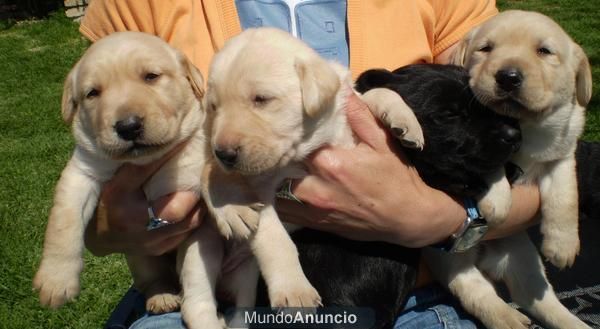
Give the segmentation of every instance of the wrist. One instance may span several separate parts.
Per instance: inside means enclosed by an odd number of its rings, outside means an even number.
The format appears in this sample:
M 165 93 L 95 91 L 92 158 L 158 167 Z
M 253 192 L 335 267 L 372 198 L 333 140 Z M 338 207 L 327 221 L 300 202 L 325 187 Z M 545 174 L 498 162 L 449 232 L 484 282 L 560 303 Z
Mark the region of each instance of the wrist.
M 424 247 L 444 241 L 459 229 L 463 223 L 467 215 L 466 211 L 461 202 L 438 190 L 426 186 L 426 190 L 418 191 L 412 194 L 414 198 L 408 203 L 404 203 L 403 207 L 411 207 L 418 210 L 412 217 L 414 220 L 398 228 L 395 236 L 392 236 L 390 242 L 400 244 L 412 248 L 419 248 Z
M 435 190 L 436 194 L 436 198 L 433 198 L 430 217 L 432 229 L 431 240 L 428 244 L 429 245 L 446 241 L 451 235 L 457 232 L 464 223 L 467 216 L 467 212 L 464 206 L 463 200 L 456 199 L 448 195 L 441 191 Z

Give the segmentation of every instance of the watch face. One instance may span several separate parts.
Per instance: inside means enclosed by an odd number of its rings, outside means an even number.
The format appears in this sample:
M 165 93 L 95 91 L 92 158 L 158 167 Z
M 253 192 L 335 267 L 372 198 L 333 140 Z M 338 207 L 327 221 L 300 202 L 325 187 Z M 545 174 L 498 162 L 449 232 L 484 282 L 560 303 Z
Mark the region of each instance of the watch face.
M 462 237 L 458 238 L 453 249 L 453 252 L 464 252 L 468 250 L 477 244 L 483 237 L 487 233 L 488 229 L 488 225 L 475 225 L 477 226 L 472 226 L 467 229 L 464 233 Z

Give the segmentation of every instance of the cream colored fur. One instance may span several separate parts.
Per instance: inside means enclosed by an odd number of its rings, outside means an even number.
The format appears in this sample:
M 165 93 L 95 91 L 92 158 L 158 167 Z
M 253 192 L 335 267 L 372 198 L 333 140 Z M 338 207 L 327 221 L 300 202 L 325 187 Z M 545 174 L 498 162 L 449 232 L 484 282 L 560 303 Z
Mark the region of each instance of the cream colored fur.
M 215 161 L 206 165 L 204 173 L 204 196 L 209 209 L 216 219 L 216 227 L 225 237 L 241 241 L 248 241 L 268 288 L 271 305 L 275 307 L 314 307 L 320 304 L 320 297 L 305 276 L 300 265 L 296 248 L 286 231 L 295 229 L 281 223 L 273 206 L 277 187 L 285 178 L 300 178 L 306 174 L 301 163 L 311 152 L 327 144 L 353 148 L 355 141 L 343 111 L 347 96 L 352 92 L 349 72 L 341 66 L 324 60 L 305 44 L 286 33 L 275 29 L 248 29 L 229 41 L 214 58 L 210 69 L 206 105 L 209 116 L 210 143 L 213 150 L 229 148 L 239 149 L 239 160 L 232 168 L 224 168 Z M 422 131 L 411 111 L 396 93 L 386 90 L 378 90 L 364 97 L 377 115 L 385 118 L 390 125 L 406 133 L 398 138 L 411 140 L 413 145 L 423 145 Z M 192 278 L 202 257 L 197 254 L 183 261 L 182 271 Z M 183 309 L 207 309 L 214 310 L 216 306 L 184 297 Z M 184 292 L 206 290 L 200 283 L 184 286 Z M 249 274 L 252 279 L 255 275 L 253 266 L 248 266 Z M 183 315 L 187 322 L 194 315 Z M 209 321 L 216 326 L 217 318 Z M 237 273 L 240 278 L 246 275 Z
M 47 226 L 42 259 L 33 282 L 34 288 L 39 290 L 41 304 L 55 308 L 76 297 L 80 289 L 80 274 L 83 268 L 83 238 L 84 230 L 96 207 L 103 184 L 112 177 L 116 169 L 124 163 L 145 164 L 157 159 L 179 144 L 185 143 L 184 147 L 165 164 L 144 186 L 144 191 L 149 202 L 174 191 L 187 190 L 200 193 L 200 174 L 203 164 L 205 140 L 201 128 L 205 114 L 201 105 L 203 80 L 199 72 L 184 56 L 157 37 L 135 32 L 114 33 L 92 45 L 70 72 L 65 82 L 62 108 L 63 118 L 71 125 L 76 144 L 74 154 L 63 171 L 56 187 L 54 202 Z M 168 280 L 172 267 L 163 257 L 147 257 L 131 254 L 127 256 L 136 286 L 144 291 L 148 298 L 147 309 L 156 312 L 171 311 L 179 307 L 177 283 Z M 146 146 L 136 148 L 133 142 L 120 139 L 114 128 L 116 122 L 132 115 L 143 118 L 144 132 L 135 142 Z M 159 74 L 155 80 L 145 81 L 147 73 Z M 90 94 L 92 89 L 98 90 L 98 95 Z
M 543 234 L 542 253 L 550 262 L 561 268 L 572 265 L 579 250 L 578 225 L 578 200 L 574 153 L 577 140 L 583 131 L 585 107 L 591 98 L 591 75 L 588 60 L 580 47 L 551 19 L 538 13 L 518 11 L 506 11 L 491 19 L 471 32 L 459 46 L 454 62 L 467 68 L 471 76 L 470 85 L 479 101 L 500 113 L 518 118 L 521 125 L 523 140 L 521 148 L 512 161 L 523 169 L 524 175 L 515 183 L 539 185 L 541 200 L 541 230 Z M 438 280 L 447 285 L 461 301 L 466 310 L 477 317 L 489 328 L 527 328 L 531 322 L 528 318 L 505 303 L 498 297 L 490 280 L 502 280 L 508 285 L 513 301 L 544 323 L 548 328 L 590 328 L 566 309 L 559 301 L 544 273 L 544 268 L 536 249 L 524 232 L 511 237 L 486 242 L 464 254 L 447 254 L 431 249 L 427 251 L 428 262 Z M 491 225 L 500 223 L 510 207 L 510 195 L 503 178 L 493 184 L 502 184 L 505 188 L 492 188 L 484 198 L 482 209 L 495 219 Z M 496 86 L 495 75 L 497 71 L 507 67 L 515 67 L 523 73 L 524 78 L 518 93 L 507 95 Z

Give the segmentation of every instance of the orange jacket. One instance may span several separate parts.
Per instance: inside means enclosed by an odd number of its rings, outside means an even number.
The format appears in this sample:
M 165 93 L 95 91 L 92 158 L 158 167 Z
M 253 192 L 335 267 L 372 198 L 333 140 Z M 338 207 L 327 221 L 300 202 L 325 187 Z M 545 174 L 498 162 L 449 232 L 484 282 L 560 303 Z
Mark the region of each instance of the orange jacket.
M 497 13 L 495 0 L 348 0 L 347 10 L 350 58 L 350 68 L 355 77 L 363 71 L 375 67 L 393 69 L 407 64 L 433 61 L 434 57 L 459 40 L 471 29 Z M 234 0 L 92 0 L 80 27 L 81 34 L 94 41 L 112 32 L 128 30 L 141 31 L 157 35 L 185 53 L 206 77 L 209 64 L 215 52 L 222 47 L 225 41 L 241 31 Z

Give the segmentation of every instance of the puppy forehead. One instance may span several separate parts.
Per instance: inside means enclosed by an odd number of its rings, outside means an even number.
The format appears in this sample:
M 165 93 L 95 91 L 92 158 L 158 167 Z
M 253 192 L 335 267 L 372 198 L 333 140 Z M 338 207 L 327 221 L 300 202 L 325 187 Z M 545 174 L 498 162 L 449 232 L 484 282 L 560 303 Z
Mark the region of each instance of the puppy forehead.
M 247 87 L 251 86 L 258 87 L 267 85 L 271 82 L 290 86 L 298 82 L 295 66 L 296 59 L 317 56 L 312 49 L 288 33 L 272 28 L 262 28 L 258 29 L 247 29 L 239 35 L 229 40 L 221 51 L 214 58 L 209 76 L 209 86 L 218 87 L 229 87 L 235 84 Z
M 227 62 L 223 62 L 224 66 L 213 71 L 209 78 L 209 89 L 216 93 L 216 97 L 223 98 L 224 95 L 231 96 L 234 94 L 243 97 L 250 96 L 254 94 L 258 94 L 266 96 L 279 96 L 296 91 L 300 92 L 299 78 L 296 71 L 293 56 L 274 56 L 272 52 L 254 52 L 250 57 L 248 52 L 244 52 Z
M 134 32 L 118 32 L 101 39 L 91 46 L 81 59 L 79 73 L 82 77 L 105 76 L 145 70 L 156 70 L 174 68 L 178 67 L 177 53 L 159 38 L 144 33 Z
M 534 12 L 511 10 L 499 14 L 483 24 L 476 34 L 475 38 L 476 42 L 490 41 L 498 43 L 499 46 L 504 45 L 524 46 L 537 45 L 548 43 L 557 46 L 568 43 L 569 37 L 559 25 L 547 16 Z

